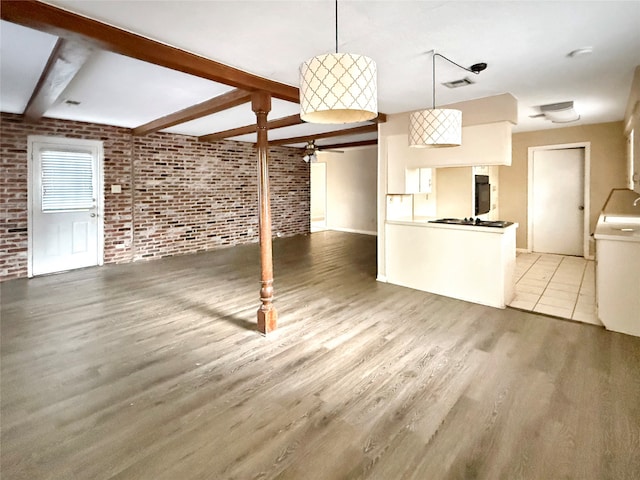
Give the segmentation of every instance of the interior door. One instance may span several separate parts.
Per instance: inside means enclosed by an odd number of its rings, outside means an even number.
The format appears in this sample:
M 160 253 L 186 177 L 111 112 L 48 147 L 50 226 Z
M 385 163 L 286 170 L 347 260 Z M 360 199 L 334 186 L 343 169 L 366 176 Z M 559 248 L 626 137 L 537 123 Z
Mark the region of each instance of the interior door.
M 532 175 L 533 200 L 532 247 L 534 252 L 584 256 L 584 148 L 568 148 L 555 150 L 538 150 L 534 152 Z
M 102 187 L 101 170 L 102 148 L 101 142 L 43 137 L 30 137 L 30 172 L 29 209 L 30 217 L 29 244 L 30 276 L 56 272 L 102 264 Z

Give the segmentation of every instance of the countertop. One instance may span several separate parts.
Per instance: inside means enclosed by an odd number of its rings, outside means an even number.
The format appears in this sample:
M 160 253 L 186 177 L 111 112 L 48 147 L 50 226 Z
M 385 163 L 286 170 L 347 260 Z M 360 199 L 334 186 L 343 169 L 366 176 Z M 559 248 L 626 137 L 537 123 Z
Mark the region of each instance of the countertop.
M 517 229 L 520 224 L 516 223 L 504 228 L 482 226 L 436 223 L 429 223 L 429 220 L 434 220 L 437 218 L 429 218 L 429 219 L 409 221 L 393 220 L 387 220 L 385 223 L 395 225 L 401 225 L 425 227 L 432 228 L 461 230 L 472 231 L 485 233 L 502 234 L 513 229 Z
M 640 200 L 634 207 L 633 202 L 638 198 L 640 198 L 640 194 L 628 189 L 613 189 L 604 205 L 602 212 L 605 216 L 610 215 L 623 216 L 640 217 Z
M 636 198 L 640 197 L 636 192 L 626 189 L 614 189 L 610 194 L 608 199 L 598 220 L 594 234 L 595 240 L 608 240 L 619 241 L 640 242 L 640 200 L 634 208 L 633 203 Z M 613 217 L 614 221 L 609 220 Z

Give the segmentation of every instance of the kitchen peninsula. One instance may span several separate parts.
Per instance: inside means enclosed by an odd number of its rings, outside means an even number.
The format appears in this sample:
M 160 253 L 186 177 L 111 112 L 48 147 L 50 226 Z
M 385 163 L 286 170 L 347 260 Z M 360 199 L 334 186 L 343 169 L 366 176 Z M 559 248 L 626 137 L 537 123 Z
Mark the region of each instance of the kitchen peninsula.
M 503 309 L 513 298 L 515 287 L 515 234 L 518 224 L 511 224 L 503 228 L 487 226 L 442 223 L 387 221 L 385 225 L 385 248 L 387 256 L 386 282 Z
M 463 112 L 462 145 L 458 147 L 413 149 L 408 144 L 408 113 L 388 115 L 386 123 L 379 124 L 378 157 L 378 280 L 449 297 L 504 309 L 515 295 L 515 249 L 517 224 L 499 221 L 499 166 L 511 165 L 511 126 L 517 121 L 517 100 L 506 94 L 461 103 L 446 108 L 460 108 Z M 481 217 L 468 221 L 442 218 L 439 223 L 431 223 L 438 217 L 470 217 Z M 487 187 L 483 197 L 478 189 L 480 183 Z M 485 182 L 478 182 L 480 176 Z

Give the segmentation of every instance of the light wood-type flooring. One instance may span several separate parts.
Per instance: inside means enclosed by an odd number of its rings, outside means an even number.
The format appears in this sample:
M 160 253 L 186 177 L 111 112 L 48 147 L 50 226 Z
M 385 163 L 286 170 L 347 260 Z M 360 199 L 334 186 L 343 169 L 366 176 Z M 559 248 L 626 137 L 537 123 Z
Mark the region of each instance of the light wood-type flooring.
M 254 331 L 259 288 L 258 247 L 250 245 L 144 263 L 106 266 L 27 280 L 13 280 L 1 284 L 1 480 L 149 479 L 154 480 L 223 479 L 416 479 L 614 479 L 640 479 L 640 339 L 592 326 L 513 309 L 501 310 L 375 282 L 376 237 L 334 232 L 275 240 L 275 287 L 280 329 L 266 338 Z

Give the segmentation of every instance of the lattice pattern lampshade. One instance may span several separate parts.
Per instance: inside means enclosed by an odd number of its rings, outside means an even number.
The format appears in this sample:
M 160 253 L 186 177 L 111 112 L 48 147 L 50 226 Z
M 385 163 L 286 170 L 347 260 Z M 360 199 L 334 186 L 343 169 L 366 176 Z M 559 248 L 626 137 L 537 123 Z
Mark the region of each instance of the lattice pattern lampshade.
M 301 120 L 312 123 L 337 124 L 359 122 L 369 120 L 377 116 L 377 77 L 376 64 L 371 58 L 361 55 L 345 53 L 336 53 L 316 56 L 303 63 L 300 68 L 300 92 Z
M 409 124 L 409 146 L 416 147 L 449 147 L 461 145 L 462 135 L 462 111 L 453 109 L 429 109 L 411 113 Z

